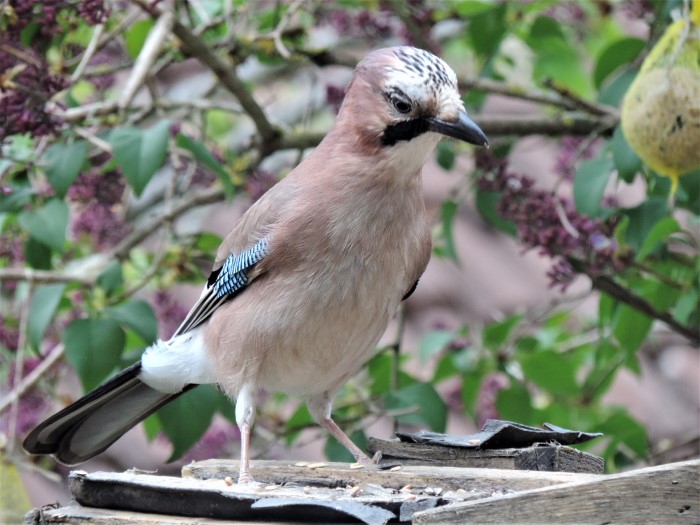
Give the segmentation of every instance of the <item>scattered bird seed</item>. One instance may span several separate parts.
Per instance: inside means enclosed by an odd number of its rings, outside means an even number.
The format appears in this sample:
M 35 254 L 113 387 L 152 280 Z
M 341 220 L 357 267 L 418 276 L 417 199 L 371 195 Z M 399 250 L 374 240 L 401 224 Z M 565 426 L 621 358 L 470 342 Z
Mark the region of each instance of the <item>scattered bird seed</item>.
M 352 497 L 354 497 L 358 495 L 361 490 L 361 489 L 360 485 L 355 485 L 357 486 L 352 487 L 349 494 Z
M 233 479 L 230 477 L 225 477 L 224 479 L 224 483 L 228 486 L 232 486 L 233 484 Z

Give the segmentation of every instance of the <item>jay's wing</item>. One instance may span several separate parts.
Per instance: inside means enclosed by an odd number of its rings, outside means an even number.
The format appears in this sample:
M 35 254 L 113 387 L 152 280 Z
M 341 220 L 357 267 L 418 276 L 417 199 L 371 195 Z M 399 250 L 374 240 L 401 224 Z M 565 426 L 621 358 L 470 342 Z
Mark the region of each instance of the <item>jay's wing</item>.
M 269 241 L 267 237 L 262 239 L 247 250 L 229 255 L 222 265 L 216 269 L 210 274 L 206 286 L 197 302 L 191 309 L 183 322 L 173 335 L 173 337 L 183 334 L 195 328 L 205 322 L 220 305 L 236 296 L 249 282 L 249 274 L 251 269 L 269 254 Z

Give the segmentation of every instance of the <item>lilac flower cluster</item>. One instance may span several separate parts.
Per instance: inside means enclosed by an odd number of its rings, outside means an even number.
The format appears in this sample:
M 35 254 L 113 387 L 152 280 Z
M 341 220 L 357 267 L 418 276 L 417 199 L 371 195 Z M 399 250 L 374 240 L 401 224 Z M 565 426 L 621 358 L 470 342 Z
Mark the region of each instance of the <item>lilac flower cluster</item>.
M 391 13 L 386 11 L 378 11 L 374 12 L 365 10 L 354 13 L 348 10 L 342 9 L 333 9 L 327 10 L 322 6 L 321 11 L 318 13 L 322 21 L 326 21 L 341 35 L 356 38 L 368 38 L 374 40 L 379 40 L 387 38 L 392 35 L 397 27 L 394 19 Z
M 117 170 L 111 170 L 101 174 L 98 168 L 93 168 L 88 172 L 81 173 L 67 192 L 67 198 L 78 205 L 71 226 L 71 232 L 75 238 L 85 235 L 89 237 L 96 248 L 101 249 L 109 248 L 122 239 L 129 233 L 130 229 L 118 212 L 118 205 L 121 201 L 125 186 L 121 173 Z
M 227 455 L 227 446 L 231 443 L 240 440 L 240 433 L 237 427 L 226 421 L 215 421 L 206 431 L 196 444 L 180 459 L 186 463 L 193 461 L 198 461 Z
M 539 248 L 539 253 L 554 259 L 554 264 L 547 274 L 553 286 L 558 285 L 564 291 L 579 272 L 591 276 L 604 275 L 620 270 L 626 263 L 624 255 L 619 254 L 613 237 L 614 219 L 603 221 L 579 214 L 570 200 L 555 195 L 548 191 L 536 189 L 533 179 L 507 171 L 507 163 L 487 153 L 478 153 L 477 166 L 483 171 L 477 182 L 479 190 L 502 193 L 496 209 L 499 214 L 516 225 L 519 239 L 528 249 Z
M 0 236 L 0 259 L 6 267 L 20 266 L 24 258 L 22 246 L 22 239 L 19 235 L 15 235 L 11 232 Z M 13 294 L 17 286 L 17 281 L 11 280 L 2 280 L 0 283 L 0 294 Z M 2 324 L 0 321 L 0 331 Z
M 624 0 L 619 6 L 620 11 L 627 17 L 631 19 L 639 19 L 650 22 L 654 21 L 655 16 L 653 0 Z
M 583 160 L 590 159 L 597 153 L 599 142 L 590 140 L 589 138 L 576 136 L 563 136 L 560 141 L 560 149 L 555 162 L 554 171 L 560 175 L 566 180 L 573 180 L 577 162 Z
M 0 36 L 0 142 L 10 135 L 28 133 L 34 137 L 54 134 L 63 123 L 46 109 L 46 103 L 67 86 L 66 80 L 59 74 L 51 70 L 44 57 L 35 50 L 21 45 L 20 34 L 31 22 L 36 25 L 37 31 L 33 41 L 42 43 L 41 47 L 47 47 L 53 37 L 65 31 L 70 12 L 85 19 L 89 25 L 104 21 L 107 15 L 103 0 L 87 0 L 70 2 L 65 0 L 45 0 L 41 2 L 26 0 L 8 0 L 3 13 L 6 26 Z
M 4 47 L 0 51 L 0 142 L 14 134 L 28 133 L 35 137 L 52 134 L 61 126 L 61 121 L 46 110 L 46 103 L 57 93 L 64 89 L 66 85 L 64 79 L 59 76 L 52 74 L 47 64 L 34 50 L 22 48 L 8 39 L 0 39 L 0 43 Z
M 23 436 L 33 428 L 42 419 L 49 407 L 49 404 L 46 397 L 37 389 L 32 389 L 24 394 L 19 400 L 19 405 L 16 414 L 17 419 L 14 428 L 17 436 Z M 41 361 L 39 358 L 29 358 L 22 361 L 21 377 L 23 378 L 39 365 Z M 15 373 L 15 367 L 14 363 L 6 363 L 8 371 L 7 384 L 8 388 L 12 390 L 18 382 Z M 0 419 L 0 430 L 8 434 L 11 427 L 9 418 L 13 416 L 12 410 L 4 413 Z
M 269 171 L 261 169 L 257 169 L 246 181 L 246 189 L 253 202 L 256 201 L 277 182 L 277 179 L 273 173 Z
M 496 404 L 499 392 L 505 389 L 510 385 L 510 381 L 507 375 L 501 372 L 494 372 L 485 376 L 482 380 L 480 387 L 474 406 L 474 417 L 476 425 L 481 428 L 487 419 L 500 419 Z
M 179 326 L 184 319 L 188 311 L 185 307 L 178 303 L 168 291 L 162 290 L 158 290 L 154 295 L 151 302 L 158 321 L 159 333 L 159 337 L 164 340 L 169 339 Z
M 340 86 L 334 85 L 326 85 L 326 104 L 331 108 L 333 112 L 337 115 L 344 99 L 345 92 L 345 88 Z

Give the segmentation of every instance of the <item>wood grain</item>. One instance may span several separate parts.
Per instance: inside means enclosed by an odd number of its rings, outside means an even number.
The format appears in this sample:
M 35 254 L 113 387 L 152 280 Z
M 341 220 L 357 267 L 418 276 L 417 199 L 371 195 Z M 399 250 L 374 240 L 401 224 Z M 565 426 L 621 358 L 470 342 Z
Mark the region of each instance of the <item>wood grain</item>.
M 378 451 L 382 451 L 382 462 L 406 462 L 412 465 L 420 465 L 523 470 L 603 474 L 604 470 L 603 458 L 566 446 L 556 445 L 536 446 L 525 448 L 493 449 L 482 450 L 454 447 L 423 443 L 411 443 L 378 439 L 369 437 L 367 449 L 371 456 Z
M 413 522 L 417 524 L 482 524 L 505 523 L 592 524 L 637 523 L 667 525 L 700 523 L 700 459 L 648 468 L 607 476 L 601 479 L 568 483 L 491 498 L 455 504 L 415 514 Z

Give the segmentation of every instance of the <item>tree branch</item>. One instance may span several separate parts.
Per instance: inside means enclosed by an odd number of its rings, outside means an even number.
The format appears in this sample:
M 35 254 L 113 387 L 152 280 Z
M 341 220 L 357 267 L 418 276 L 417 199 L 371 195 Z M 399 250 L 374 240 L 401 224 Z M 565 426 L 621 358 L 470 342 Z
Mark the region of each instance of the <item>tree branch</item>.
M 674 331 L 689 339 L 692 344 L 696 345 L 700 345 L 700 329 L 697 327 L 689 327 L 682 324 L 677 321 L 668 313 L 657 310 L 653 305 L 644 299 L 618 284 L 611 278 L 607 276 L 591 277 L 593 288 L 605 293 L 617 300 L 654 319 L 660 320 L 666 324 Z
M 175 19 L 172 29 L 174 35 L 181 41 L 184 51 L 197 59 L 205 65 L 218 77 L 221 82 L 238 100 L 245 111 L 253 121 L 261 138 L 261 144 L 266 148 L 277 141 L 279 133 L 271 124 L 261 107 L 256 101 L 236 74 L 234 66 L 223 61 L 195 34 Z M 153 7 L 144 0 L 130 0 L 137 5 L 151 16 L 157 18 L 163 14 L 163 10 L 157 6 Z
M 0 268 L 0 281 L 4 280 L 17 281 L 31 281 L 38 284 L 65 283 L 77 283 L 86 286 L 93 286 L 95 283 L 95 278 L 67 271 L 64 272 L 58 271 L 36 270 L 29 268 Z
M 0 413 L 11 406 L 33 386 L 49 368 L 59 360 L 63 356 L 65 349 L 63 344 L 57 344 L 43 360 L 25 377 L 12 390 L 0 403 Z

